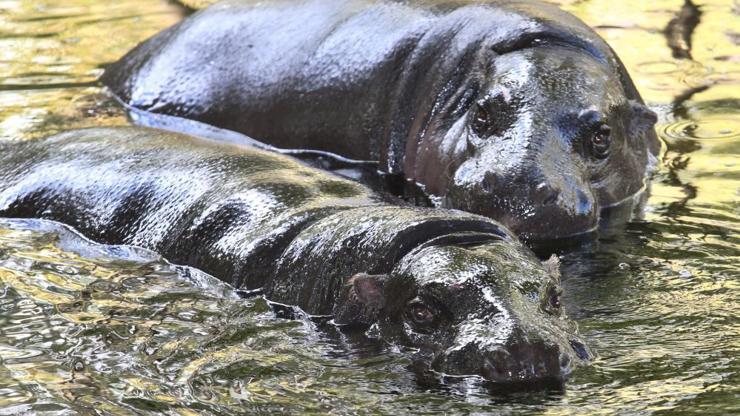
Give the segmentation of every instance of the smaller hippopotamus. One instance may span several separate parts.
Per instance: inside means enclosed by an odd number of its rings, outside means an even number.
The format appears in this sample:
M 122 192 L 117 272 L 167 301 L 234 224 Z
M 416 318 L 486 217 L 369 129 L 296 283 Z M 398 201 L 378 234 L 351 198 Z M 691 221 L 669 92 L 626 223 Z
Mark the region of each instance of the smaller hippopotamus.
M 426 369 L 450 375 L 471 375 L 495 382 L 532 382 L 563 379 L 573 367 L 591 355 L 578 336 L 575 326 L 562 312 L 557 267 L 551 262 L 543 264 L 499 224 L 487 218 L 458 211 L 389 205 L 362 185 L 301 164 L 287 157 L 256 149 L 206 141 L 192 137 L 150 129 L 125 127 L 71 131 L 39 141 L 0 146 L 0 216 L 54 220 L 70 225 L 96 242 L 134 245 L 157 251 L 170 261 L 199 268 L 245 291 L 262 289 L 267 300 L 299 307 L 311 315 L 329 315 L 339 325 L 371 327 L 385 341 L 417 348 L 416 362 Z
M 647 173 L 660 147 L 653 127 L 657 116 L 645 106 L 622 63 L 607 44 L 581 21 L 549 4 L 529 0 L 498 1 L 282 0 L 231 0 L 212 5 L 146 41 L 107 68 L 101 80 L 127 107 L 158 115 L 170 115 L 240 132 L 277 148 L 323 150 L 349 159 L 378 161 L 380 170 L 417 184 L 440 206 L 473 212 L 497 219 L 526 240 L 555 239 L 594 230 L 602 209 L 630 200 L 645 188 Z M 188 123 L 170 123 L 170 128 L 188 132 Z M 156 126 L 157 118 L 137 117 L 138 122 Z

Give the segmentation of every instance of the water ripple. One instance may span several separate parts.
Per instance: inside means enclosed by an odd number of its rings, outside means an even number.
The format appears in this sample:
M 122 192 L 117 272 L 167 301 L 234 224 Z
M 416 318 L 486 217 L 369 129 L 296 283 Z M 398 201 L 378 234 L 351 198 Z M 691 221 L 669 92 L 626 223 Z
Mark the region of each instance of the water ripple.
M 706 118 L 697 121 L 691 120 L 680 120 L 663 126 L 660 131 L 660 135 L 667 139 L 683 139 L 706 140 L 718 139 L 725 140 L 733 140 L 740 139 L 740 129 L 737 121 L 730 118 Z

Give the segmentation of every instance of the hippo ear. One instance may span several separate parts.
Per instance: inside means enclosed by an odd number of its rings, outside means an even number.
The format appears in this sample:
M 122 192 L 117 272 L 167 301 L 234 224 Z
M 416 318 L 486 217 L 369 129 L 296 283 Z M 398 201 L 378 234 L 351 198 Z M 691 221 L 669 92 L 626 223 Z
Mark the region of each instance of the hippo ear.
M 560 269 L 560 261 L 557 255 L 553 254 L 548 260 L 542 262 L 545 269 L 551 277 L 555 283 L 560 284 L 560 276 L 561 278 Z
M 377 320 L 379 313 L 385 306 L 385 299 L 384 288 L 388 275 L 370 275 L 363 273 L 359 273 L 349 278 L 341 293 L 338 301 L 335 305 L 333 314 L 335 323 L 342 325 L 360 324 L 369 325 L 373 323 Z
M 631 112 L 629 126 L 629 137 L 639 137 L 646 132 L 653 128 L 658 119 L 657 114 L 644 105 L 631 99 L 629 102 Z

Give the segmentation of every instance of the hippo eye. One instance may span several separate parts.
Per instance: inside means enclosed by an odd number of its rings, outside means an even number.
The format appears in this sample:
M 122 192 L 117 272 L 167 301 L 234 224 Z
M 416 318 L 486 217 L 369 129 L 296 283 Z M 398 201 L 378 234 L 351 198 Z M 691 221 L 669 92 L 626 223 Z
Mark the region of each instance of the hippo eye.
M 473 133 L 479 138 L 484 139 L 495 136 L 501 136 L 516 123 L 519 112 L 523 109 L 523 101 L 516 97 L 511 97 L 509 90 L 498 92 L 477 102 L 473 108 L 472 117 L 470 121 L 470 127 Z
M 475 107 L 473 118 L 471 123 L 471 127 L 473 131 L 477 136 L 482 137 L 486 134 L 489 129 L 491 122 L 490 115 L 489 111 L 485 108 L 483 104 L 478 103 Z
M 417 324 L 422 325 L 427 325 L 433 323 L 435 319 L 435 316 L 431 309 L 421 301 L 417 299 L 415 299 L 408 303 L 408 313 L 412 321 Z
M 601 124 L 593 135 L 591 139 L 591 147 L 592 155 L 598 159 L 602 159 L 607 157 L 609 153 L 610 139 L 611 128 L 606 124 Z

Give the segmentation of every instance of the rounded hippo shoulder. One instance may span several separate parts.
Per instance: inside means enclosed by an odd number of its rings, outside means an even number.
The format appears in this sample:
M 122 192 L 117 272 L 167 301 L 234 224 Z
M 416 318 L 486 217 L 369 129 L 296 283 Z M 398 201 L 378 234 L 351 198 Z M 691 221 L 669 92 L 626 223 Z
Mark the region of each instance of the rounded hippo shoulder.
M 515 247 L 520 247 L 518 241 L 501 225 L 487 218 L 459 211 L 437 210 L 392 206 L 371 206 L 349 209 L 334 213 L 308 227 L 291 242 L 279 259 L 277 271 L 281 278 L 274 281 L 279 284 L 270 290 L 276 298 L 301 299 L 301 304 L 311 305 L 322 314 L 331 314 L 333 305 L 328 298 L 337 288 L 316 286 L 316 282 L 310 276 L 337 274 L 350 277 L 358 270 L 371 274 L 388 274 L 404 256 L 417 247 L 438 237 L 461 233 L 473 232 L 485 235 L 488 240 L 502 240 Z M 334 260 L 327 263 L 327 257 Z

